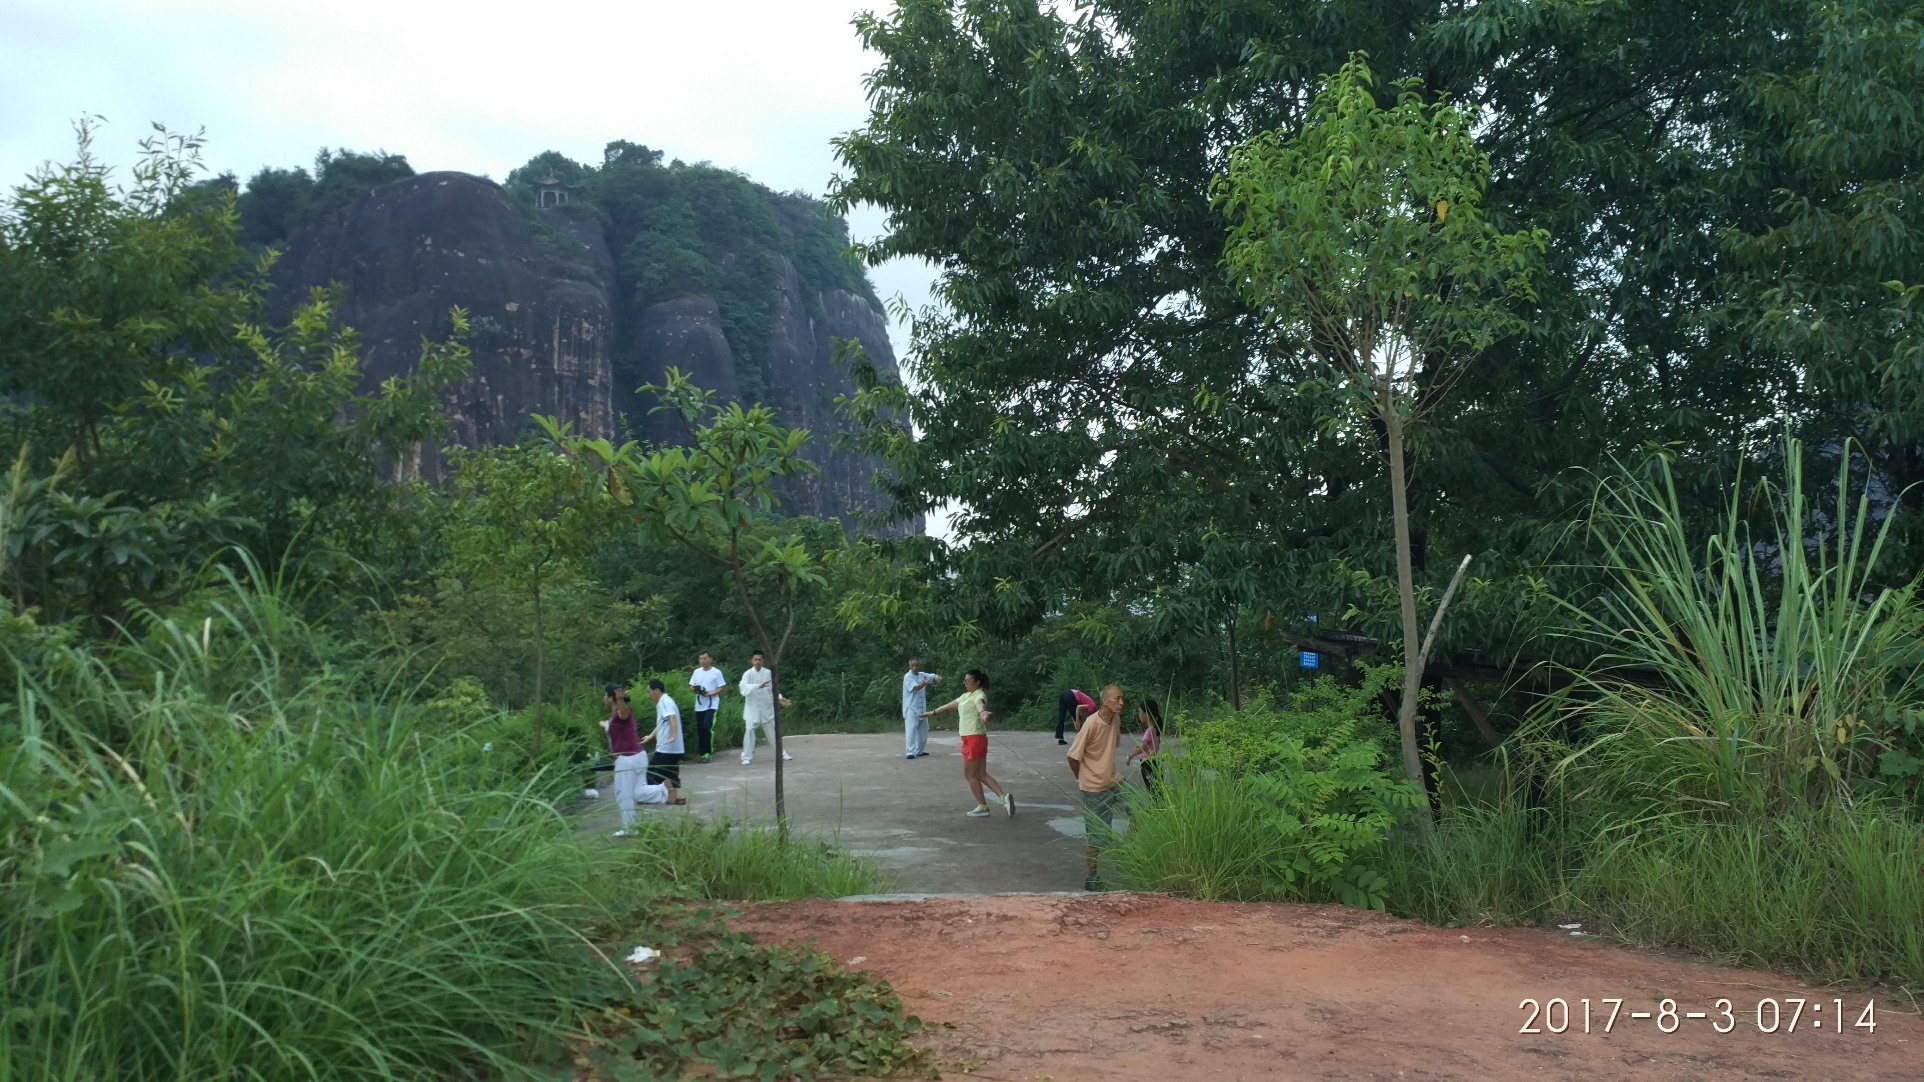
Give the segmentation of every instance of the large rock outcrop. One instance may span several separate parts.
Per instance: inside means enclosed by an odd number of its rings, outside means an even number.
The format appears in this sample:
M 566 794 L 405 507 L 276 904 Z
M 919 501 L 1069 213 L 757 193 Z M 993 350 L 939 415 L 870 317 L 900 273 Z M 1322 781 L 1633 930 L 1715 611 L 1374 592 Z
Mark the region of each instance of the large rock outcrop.
M 822 472 L 791 488 L 783 510 L 856 524 L 886 506 L 871 483 L 875 462 L 832 446 L 843 426 L 832 401 L 852 387 L 836 356 L 837 339 L 857 339 L 884 374 L 897 371 L 883 316 L 867 298 L 840 288 L 809 289 L 786 257 L 771 283 L 774 313 L 760 357 L 740 357 L 730 343 L 715 297 L 692 291 L 621 314 L 623 289 L 600 218 L 577 207 L 524 211 L 491 181 L 444 171 L 397 180 L 307 225 L 291 240 L 273 278 L 283 308 L 314 286 L 337 282 L 343 289 L 342 320 L 362 335 L 364 367 L 370 382 L 412 371 L 423 339 L 445 336 L 452 306 L 467 308 L 472 321 L 473 377 L 449 396 L 450 443 L 475 447 L 511 443 L 526 434 L 531 413 L 556 415 L 587 435 L 672 442 L 682 435 L 632 392 L 674 366 L 726 399 L 740 399 L 745 387 L 763 389 L 784 422 L 811 431 L 811 458 Z M 418 461 L 400 464 L 402 473 L 438 477 L 438 456 L 425 452 Z M 882 532 L 920 532 L 920 519 Z
M 314 287 L 338 282 L 342 289 L 341 320 L 361 335 L 364 372 L 371 383 L 414 370 L 423 338 L 440 339 L 450 331 L 450 309 L 463 306 L 470 315 L 473 375 L 448 397 L 449 442 L 465 447 L 512 443 L 526 433 L 530 414 L 556 415 L 586 433 L 613 435 L 612 348 L 616 327 L 608 297 L 613 265 L 598 230 L 573 230 L 573 240 L 539 243 L 526 217 L 490 181 L 460 173 L 439 171 L 395 181 L 309 224 L 292 239 L 273 276 L 277 300 L 285 308 Z M 401 463 L 402 474 L 439 475 L 438 458 L 430 448 L 418 462 Z

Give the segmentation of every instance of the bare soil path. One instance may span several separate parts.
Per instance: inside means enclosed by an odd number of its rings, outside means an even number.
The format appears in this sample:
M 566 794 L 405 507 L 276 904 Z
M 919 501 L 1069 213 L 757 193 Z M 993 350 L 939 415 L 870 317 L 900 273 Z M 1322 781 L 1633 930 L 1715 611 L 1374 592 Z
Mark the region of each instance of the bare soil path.
M 1133 894 L 936 897 L 901 901 L 815 901 L 750 906 L 736 924 L 766 941 L 813 942 L 841 963 L 884 977 L 930 1029 L 923 1039 L 942 1061 L 944 1076 L 1030 1082 L 1220 1079 L 1603 1080 L 1868 1080 L 1915 1082 L 1924 1078 L 1924 1021 L 1899 1002 L 1876 998 L 1874 1032 L 1855 1025 L 1872 997 L 1860 992 L 1806 988 L 1785 977 L 1661 958 L 1550 930 L 1443 929 L 1342 907 L 1208 903 Z M 1565 1002 L 1535 1016 L 1535 1033 L 1519 1032 L 1532 1017 L 1525 1000 Z M 1666 997 L 1676 1004 L 1675 1033 L 1659 1012 Z M 1797 999 L 1807 1000 L 1795 1032 L 1787 1029 Z M 1759 1005 L 1765 1025 L 1779 1012 L 1776 1034 L 1758 1032 Z M 1730 1033 L 1718 1006 L 1719 998 L 1731 1001 Z M 1623 1001 L 1606 1034 L 1612 999 Z M 1590 999 L 1588 1033 L 1581 1001 Z

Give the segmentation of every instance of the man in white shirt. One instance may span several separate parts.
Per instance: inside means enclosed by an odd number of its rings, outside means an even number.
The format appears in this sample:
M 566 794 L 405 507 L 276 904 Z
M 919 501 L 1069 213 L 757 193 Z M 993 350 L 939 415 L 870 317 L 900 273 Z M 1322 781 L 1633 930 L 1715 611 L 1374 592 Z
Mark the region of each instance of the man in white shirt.
M 926 747 L 929 723 L 922 715 L 927 712 L 925 689 L 930 685 L 942 683 L 942 676 L 922 672 L 920 659 L 911 658 L 908 663 L 908 670 L 902 680 L 902 709 L 905 734 L 905 758 L 910 759 L 927 756 Z
M 775 741 L 775 710 L 776 700 L 772 685 L 773 675 L 764 665 L 764 655 L 759 652 L 752 655 L 751 667 L 743 673 L 738 689 L 743 698 L 744 735 L 741 761 L 743 765 L 752 765 L 757 732 L 758 727 L 772 747 Z M 788 699 L 783 698 L 779 701 L 782 708 L 791 705 Z M 781 758 L 790 760 L 793 756 L 784 751 Z
M 705 651 L 699 655 L 698 666 L 691 674 L 689 684 L 694 696 L 694 710 L 699 758 L 703 764 L 711 761 L 711 738 L 713 723 L 718 708 L 720 695 L 728 683 L 722 671 L 713 665 L 711 655 Z
M 666 693 L 665 683 L 658 679 L 649 680 L 647 693 L 656 706 L 656 725 L 654 730 L 643 742 L 651 740 L 655 743 L 656 751 L 648 768 L 648 782 L 667 785 L 676 790 L 680 789 L 679 765 L 685 750 L 685 736 L 678 707 L 674 699 Z

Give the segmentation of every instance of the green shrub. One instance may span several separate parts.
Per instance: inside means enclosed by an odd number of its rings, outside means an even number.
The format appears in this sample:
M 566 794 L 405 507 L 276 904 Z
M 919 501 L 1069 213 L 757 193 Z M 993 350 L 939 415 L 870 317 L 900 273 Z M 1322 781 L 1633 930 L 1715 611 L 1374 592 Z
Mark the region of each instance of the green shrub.
M 1126 880 L 1140 887 L 1208 897 L 1330 900 L 1383 909 L 1389 882 L 1385 873 L 1389 832 L 1425 798 L 1386 767 L 1393 735 L 1370 688 L 1395 678 L 1392 670 L 1375 670 L 1360 689 L 1344 689 L 1327 678 L 1303 688 L 1277 707 L 1263 696 L 1238 713 L 1220 709 L 1178 720 L 1187 756 L 1170 763 L 1161 800 L 1138 799 L 1131 813 L 1132 830 L 1115 854 Z

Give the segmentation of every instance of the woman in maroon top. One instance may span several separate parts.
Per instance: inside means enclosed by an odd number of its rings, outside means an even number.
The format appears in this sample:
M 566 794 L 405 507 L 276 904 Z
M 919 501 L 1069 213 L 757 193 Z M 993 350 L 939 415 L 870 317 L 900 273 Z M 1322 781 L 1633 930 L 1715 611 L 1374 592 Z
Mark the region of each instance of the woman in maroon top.
M 667 785 L 651 785 L 646 782 L 648 758 L 643 749 L 636 718 L 630 706 L 628 688 L 610 684 L 604 691 L 604 703 L 611 715 L 602 722 L 614 759 L 614 784 L 616 801 L 621 817 L 621 828 L 615 832 L 615 837 L 628 837 L 632 831 L 637 817 L 636 806 L 641 803 L 662 804 L 673 803 L 676 795 Z

